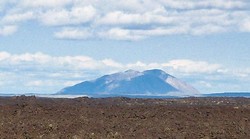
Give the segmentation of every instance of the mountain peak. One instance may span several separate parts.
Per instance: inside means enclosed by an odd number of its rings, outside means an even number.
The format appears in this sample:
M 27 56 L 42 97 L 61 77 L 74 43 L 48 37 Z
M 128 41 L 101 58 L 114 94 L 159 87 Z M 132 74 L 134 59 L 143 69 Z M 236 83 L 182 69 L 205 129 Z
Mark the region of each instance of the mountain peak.
M 143 72 L 149 72 L 156 73 L 160 73 L 158 72 L 163 73 L 161 72 L 165 73 L 163 70 L 159 69 L 149 69 L 151 70 L 146 70 Z
M 164 71 L 159 69 L 150 69 L 152 70 L 147 70 L 143 72 L 143 73 L 147 75 L 156 76 L 163 80 L 165 80 L 169 77 L 173 77 L 174 79 L 174 77 L 168 74 Z
M 109 94 L 110 95 L 117 95 L 121 96 L 128 95 L 139 95 L 137 94 L 144 95 L 167 95 L 171 94 L 172 95 L 177 92 L 180 95 L 193 95 L 199 93 L 196 89 L 184 82 L 179 80 L 176 78 L 159 69 L 151 69 L 153 70 L 148 70 L 141 72 L 133 70 L 129 70 L 122 72 L 115 73 L 110 75 L 105 75 L 91 82 L 87 81 L 77 84 L 71 87 L 64 88 L 60 93 L 61 94 L 91 95 L 90 96 Z
M 152 70 L 147 70 L 142 73 L 146 74 L 150 74 L 158 76 L 159 75 L 168 75 L 165 71 L 158 69 L 150 69 Z
M 135 77 L 142 75 L 142 73 L 138 71 L 132 70 L 127 70 L 127 71 L 115 73 L 110 75 L 104 75 L 106 76 L 108 80 L 113 80 L 113 81 L 117 80 L 115 81 L 125 80 L 129 80 Z
M 138 72 L 138 71 L 130 69 L 123 72 L 128 73 L 133 73 Z

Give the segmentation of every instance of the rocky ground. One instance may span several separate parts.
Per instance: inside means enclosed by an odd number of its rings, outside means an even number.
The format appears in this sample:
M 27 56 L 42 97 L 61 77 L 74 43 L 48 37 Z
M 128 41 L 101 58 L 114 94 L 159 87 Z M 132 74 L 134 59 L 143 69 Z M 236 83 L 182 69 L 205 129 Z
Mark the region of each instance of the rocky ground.
M 174 99 L 139 99 L 117 98 L 94 99 L 84 98 L 69 99 L 41 98 L 20 96 L 18 97 L 0 97 L 0 139 L 16 138 L 20 139 L 25 138 L 42 138 L 47 139 L 52 138 L 54 139 L 59 138 L 64 139 L 68 138 L 77 139 L 85 139 L 125 138 L 130 139 L 134 138 L 139 139 L 166 139 L 164 138 L 183 139 L 185 138 L 190 139 L 200 138 L 207 139 L 218 138 L 228 139 L 233 138 L 246 139 L 250 139 L 250 99 L 244 98 L 196 98 Z

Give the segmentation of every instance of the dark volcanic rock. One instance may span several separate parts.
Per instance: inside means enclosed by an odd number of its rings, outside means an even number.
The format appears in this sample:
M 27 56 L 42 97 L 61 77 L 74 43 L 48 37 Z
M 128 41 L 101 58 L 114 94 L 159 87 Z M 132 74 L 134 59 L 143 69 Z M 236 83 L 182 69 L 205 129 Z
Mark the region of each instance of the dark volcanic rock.
M 75 139 L 86 138 L 125 138 L 129 139 L 134 138 L 138 139 L 151 138 L 165 139 L 168 138 L 185 138 L 189 139 L 198 138 L 223 138 L 227 139 L 234 138 L 250 138 L 250 99 L 244 98 L 196 98 L 174 99 L 140 99 L 118 98 L 105 98 L 94 99 L 84 98 L 66 99 L 40 98 L 20 96 L 22 97 L 10 97 L 0 98 L 0 138 L 71 138 Z

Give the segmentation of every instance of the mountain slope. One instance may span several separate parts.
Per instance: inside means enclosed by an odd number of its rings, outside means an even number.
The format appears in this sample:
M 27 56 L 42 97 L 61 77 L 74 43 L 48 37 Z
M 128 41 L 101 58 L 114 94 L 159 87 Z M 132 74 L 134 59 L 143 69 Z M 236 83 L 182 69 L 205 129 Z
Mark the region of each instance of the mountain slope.
M 62 89 L 58 94 L 77 95 L 87 95 L 91 96 L 100 95 L 151 95 L 164 95 L 162 96 L 169 95 L 179 95 L 177 96 L 193 95 L 200 94 L 196 89 L 184 82 L 179 80 L 176 78 L 168 74 L 161 70 L 155 69 L 153 70 L 149 70 L 142 72 L 131 70 L 103 76 L 92 81 L 87 81 L 77 84 L 73 86 Z

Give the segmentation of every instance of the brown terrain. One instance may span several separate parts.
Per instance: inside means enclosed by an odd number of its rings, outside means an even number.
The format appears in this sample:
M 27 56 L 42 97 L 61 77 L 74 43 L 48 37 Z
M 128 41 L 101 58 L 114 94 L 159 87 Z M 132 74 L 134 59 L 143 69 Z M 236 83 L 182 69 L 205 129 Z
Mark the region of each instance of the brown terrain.
M 173 99 L 140 99 L 118 98 L 101 98 L 97 99 L 91 98 L 60 99 L 50 98 L 42 98 L 19 96 L 17 97 L 0 97 L 0 138 L 3 139 L 25 139 L 34 138 L 55 139 L 59 138 L 64 139 L 104 139 L 108 138 L 143 139 L 194 139 L 198 138 L 209 139 L 232 139 L 230 138 L 246 139 L 250 139 L 250 99 L 244 98 L 195 98 Z

